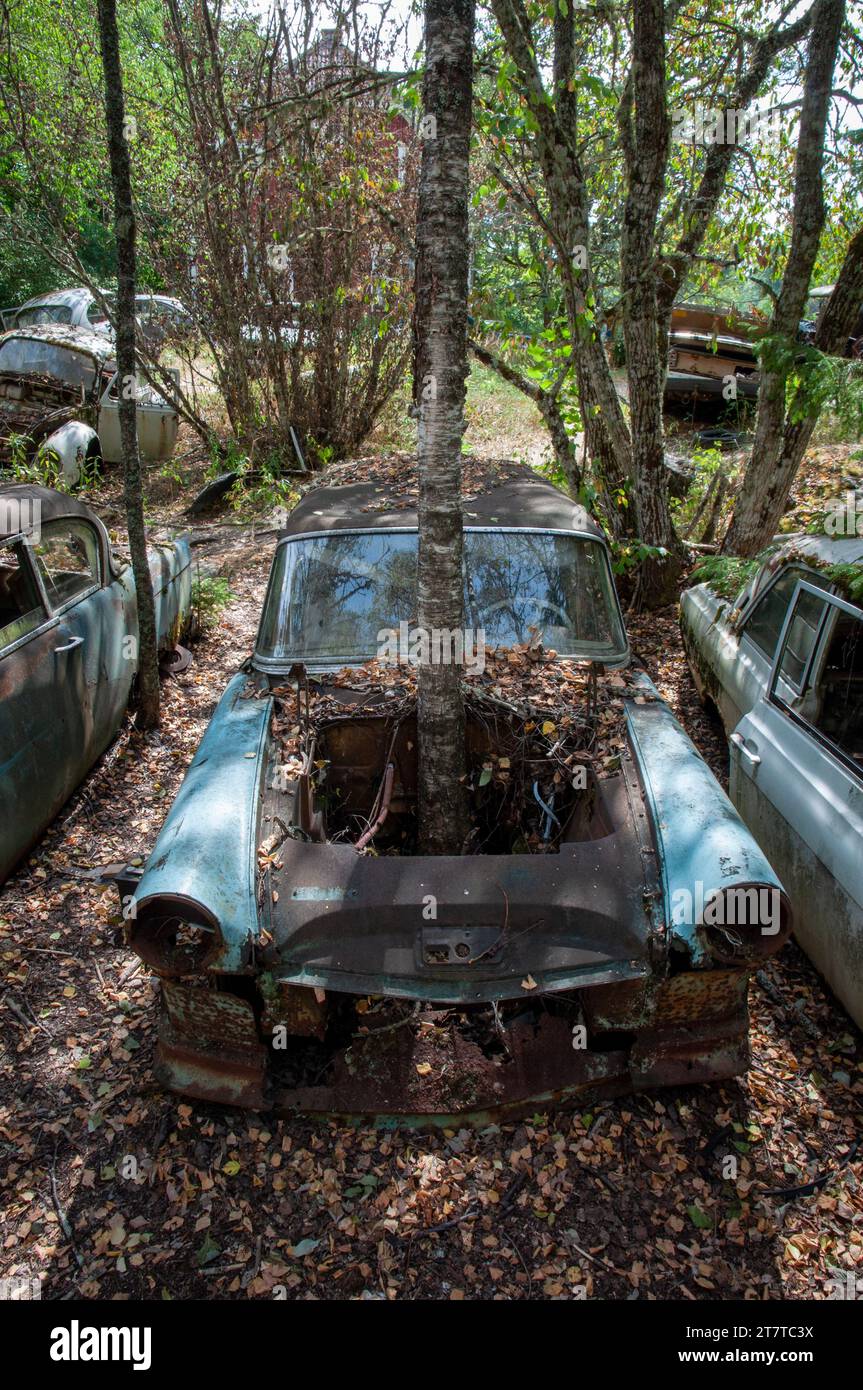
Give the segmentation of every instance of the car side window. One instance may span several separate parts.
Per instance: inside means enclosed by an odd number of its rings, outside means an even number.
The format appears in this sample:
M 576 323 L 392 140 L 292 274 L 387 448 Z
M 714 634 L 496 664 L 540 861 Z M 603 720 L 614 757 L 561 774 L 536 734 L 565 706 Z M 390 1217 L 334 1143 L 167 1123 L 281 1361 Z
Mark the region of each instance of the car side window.
M 796 714 L 863 772 L 863 613 L 847 611 L 802 590 L 794 609 L 777 667 L 777 676 L 793 686 L 800 661 L 795 649 L 798 619 L 820 632 L 822 618 L 827 617 L 826 651 L 820 663 L 821 670 L 813 689 L 811 672 Z M 774 699 L 783 704 L 774 691 Z
M 863 768 L 863 620 L 839 612 L 830 641 L 819 683 L 819 708 L 813 723 L 822 733 L 859 767 Z
M 33 545 L 32 549 L 51 605 L 56 608 L 92 588 L 100 579 L 98 540 L 94 530 L 86 521 L 70 518 L 43 524 L 40 541 Z
M 783 680 L 798 693 L 802 693 L 809 660 L 815 648 L 821 629 L 821 623 L 826 610 L 824 602 L 813 594 L 803 591 L 796 602 L 784 643 L 780 670 Z
M 803 577 L 820 587 L 829 588 L 828 581 L 797 566 L 788 566 L 756 603 L 752 613 L 745 621 L 742 631 L 765 656 L 772 661 L 789 605 L 798 581 Z
M 28 562 L 23 546 L 19 544 L 0 547 L 0 652 L 39 626 L 45 620 L 46 615 L 36 583 Z

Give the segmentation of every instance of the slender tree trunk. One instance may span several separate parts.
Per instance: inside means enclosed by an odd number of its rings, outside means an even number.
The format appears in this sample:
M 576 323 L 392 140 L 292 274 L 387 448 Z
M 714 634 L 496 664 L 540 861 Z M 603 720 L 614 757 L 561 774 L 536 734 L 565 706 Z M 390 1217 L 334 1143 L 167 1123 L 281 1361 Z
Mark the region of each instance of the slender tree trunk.
M 844 0 L 816 0 L 809 46 L 795 168 L 794 203 L 791 243 L 781 289 L 774 313 L 771 335 L 773 350 L 761 376 L 758 409 L 752 455 L 723 546 L 724 552 L 750 556 L 757 554 L 775 533 L 800 460 L 783 456 L 786 421 L 786 389 L 798 331 L 825 220 L 823 189 L 824 142 L 834 68 L 845 11 Z
M 574 443 L 569 434 L 560 408 L 558 389 L 547 390 L 530 381 L 490 348 L 470 338 L 469 347 L 480 362 L 494 370 L 504 380 L 513 385 L 536 404 L 548 431 L 557 467 L 566 479 L 571 496 L 576 497 L 583 481 Z
M 532 42 L 531 26 L 522 0 L 492 0 L 492 9 L 518 73 L 525 99 L 537 124 L 535 144 L 548 202 L 547 218 L 559 260 L 563 291 L 571 338 L 578 365 L 578 378 L 589 451 L 599 466 L 603 486 L 610 495 L 621 489 L 632 473 L 631 442 L 617 391 L 594 319 L 595 293 L 589 262 L 589 200 L 577 145 L 574 94 L 569 92 L 569 81 L 574 79 L 572 32 L 573 6 L 557 7 L 555 25 L 555 76 L 557 106 L 545 89 Z
M 420 628 L 430 638 L 433 631 L 464 632 L 463 525 L 461 499 L 461 456 L 467 359 L 468 212 L 474 9 L 473 0 L 425 0 L 425 69 L 423 100 L 426 127 L 419 187 L 417 240 L 415 396 L 419 422 L 419 525 L 418 614 Z M 468 830 L 464 712 L 459 664 L 431 660 L 420 665 L 418 676 L 418 720 L 419 754 L 418 803 L 421 853 L 459 854 Z
M 119 418 L 124 469 L 127 524 L 136 592 L 139 634 L 138 673 L 140 698 L 139 723 L 146 728 L 158 726 L 160 711 L 158 659 L 153 592 L 148 560 L 144 519 L 141 468 L 137 436 L 135 318 L 136 260 L 136 226 L 132 196 L 129 151 L 125 131 L 123 88 L 115 0 L 98 0 L 98 16 L 105 87 L 106 120 L 114 203 L 114 215 L 118 268 L 118 288 L 116 312 L 117 365 L 120 376 Z
M 863 298 L 863 226 L 850 241 L 837 281 L 820 317 L 813 345 L 825 354 L 842 356 L 859 317 Z M 784 464 L 788 464 L 788 490 L 782 500 L 783 507 L 818 420 L 819 411 L 803 414 L 805 406 L 801 387 L 791 407 L 785 429 L 782 454 Z
M 680 569 L 680 553 L 670 516 L 665 464 L 662 407 L 664 370 L 659 348 L 657 293 L 654 262 L 657 221 L 670 142 L 670 120 L 666 99 L 665 0 L 633 0 L 633 55 L 631 100 L 624 103 L 621 114 L 622 141 L 626 158 L 628 187 L 621 242 L 621 270 L 624 338 L 626 349 L 632 436 L 635 510 L 638 536 L 647 544 L 664 549 L 664 557 L 646 560 L 639 577 L 639 602 L 653 607 L 671 601 Z

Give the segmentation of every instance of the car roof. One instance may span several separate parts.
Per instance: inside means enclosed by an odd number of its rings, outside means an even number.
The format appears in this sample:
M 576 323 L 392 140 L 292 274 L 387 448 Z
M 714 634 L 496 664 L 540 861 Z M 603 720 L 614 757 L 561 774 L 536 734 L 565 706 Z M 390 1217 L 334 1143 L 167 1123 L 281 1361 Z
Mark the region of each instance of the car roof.
M 57 304 L 73 306 L 84 300 L 88 301 L 94 298 L 93 293 L 85 287 L 74 287 L 63 290 L 58 290 L 35 296 L 24 303 L 18 309 L 25 309 L 35 307 L 44 304 Z
M 389 476 L 382 476 L 371 459 L 334 467 L 322 474 L 321 481 L 309 488 L 287 519 L 282 538 L 289 538 L 329 531 L 403 528 L 411 530 L 418 529 L 415 459 L 402 460 Z M 465 460 L 465 477 L 463 481 L 463 511 L 465 527 L 520 527 L 583 533 L 604 542 L 603 531 L 585 508 L 526 466 L 507 460 L 470 461 Z
M 800 534 L 790 538 L 783 538 L 786 542 L 778 553 L 783 556 L 787 554 L 791 557 L 800 553 L 811 558 L 815 563 L 833 565 L 840 564 L 863 565 L 863 536 L 832 536 L 828 534 Z
M 82 517 L 92 522 L 97 519 L 89 506 L 79 499 L 55 490 L 32 484 L 0 484 L 0 501 L 14 500 L 20 502 L 27 502 L 31 508 L 33 503 L 38 502 L 40 524 L 66 517 Z M 5 507 L 0 507 L 0 542 L 7 540 L 10 536 L 18 534 L 19 528 L 8 529 L 7 519 L 9 514 Z
M 98 333 L 86 328 L 72 325 L 56 324 L 45 324 L 11 329 L 0 338 L 0 344 L 11 338 L 22 338 L 46 341 L 58 346 L 74 350 L 86 351 L 104 364 L 115 360 L 115 347 L 112 339 L 103 333 Z

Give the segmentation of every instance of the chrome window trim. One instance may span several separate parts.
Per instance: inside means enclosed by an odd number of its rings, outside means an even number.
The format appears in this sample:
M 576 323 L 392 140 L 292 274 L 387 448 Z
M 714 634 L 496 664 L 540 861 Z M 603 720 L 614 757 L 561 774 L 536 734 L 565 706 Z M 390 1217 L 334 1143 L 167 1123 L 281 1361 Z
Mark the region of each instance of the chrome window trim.
M 0 646 L 0 661 L 17 650 L 43 632 L 49 630 L 57 617 L 51 609 L 38 567 L 27 542 L 27 533 L 17 533 L 17 535 L 8 537 L 0 544 L 0 551 L 18 545 L 25 558 L 24 562 L 29 568 L 29 572 L 36 586 L 44 616 L 41 622 L 12 642 Z

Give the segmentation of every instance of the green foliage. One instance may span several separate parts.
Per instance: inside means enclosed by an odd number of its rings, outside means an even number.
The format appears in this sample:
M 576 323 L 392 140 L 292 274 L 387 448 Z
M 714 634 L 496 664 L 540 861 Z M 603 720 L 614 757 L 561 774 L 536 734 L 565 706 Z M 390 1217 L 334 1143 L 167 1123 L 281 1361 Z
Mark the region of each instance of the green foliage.
M 684 498 L 671 498 L 670 509 L 676 531 L 682 534 L 693 518 L 701 502 L 715 475 L 722 465 L 722 451 L 717 447 L 705 448 L 697 447 L 691 451 L 690 459 L 693 471 L 693 479 Z
M 240 519 L 270 514 L 277 510 L 291 510 L 298 499 L 298 491 L 292 480 L 282 474 L 282 459 L 279 451 L 273 451 L 253 464 L 247 455 L 234 460 L 232 466 L 240 473 L 228 495 L 229 504 Z
M 860 565 L 846 564 L 818 566 L 845 598 L 857 604 L 863 603 L 863 570 Z
M 668 553 L 665 547 L 650 546 L 637 538 L 623 541 L 611 539 L 612 569 L 616 576 L 626 576 L 649 560 L 662 560 Z
M 230 603 L 234 596 L 227 580 L 222 577 L 199 575 L 192 583 L 192 608 L 196 615 L 198 629 L 205 629 L 214 627 L 221 613 Z
M 705 583 L 719 596 L 731 602 L 735 600 L 764 562 L 764 555 L 750 559 L 721 555 L 709 555 L 700 560 L 692 572 L 690 581 L 694 584 Z
M 8 478 L 16 482 L 33 484 L 68 493 L 79 490 L 92 488 L 98 483 L 100 474 L 99 461 L 95 459 L 83 460 L 80 465 L 79 478 L 72 484 L 64 473 L 60 456 L 51 448 L 43 448 L 33 457 L 29 456 L 30 443 L 26 436 L 12 435 L 8 442 L 10 457 L 5 469 Z

